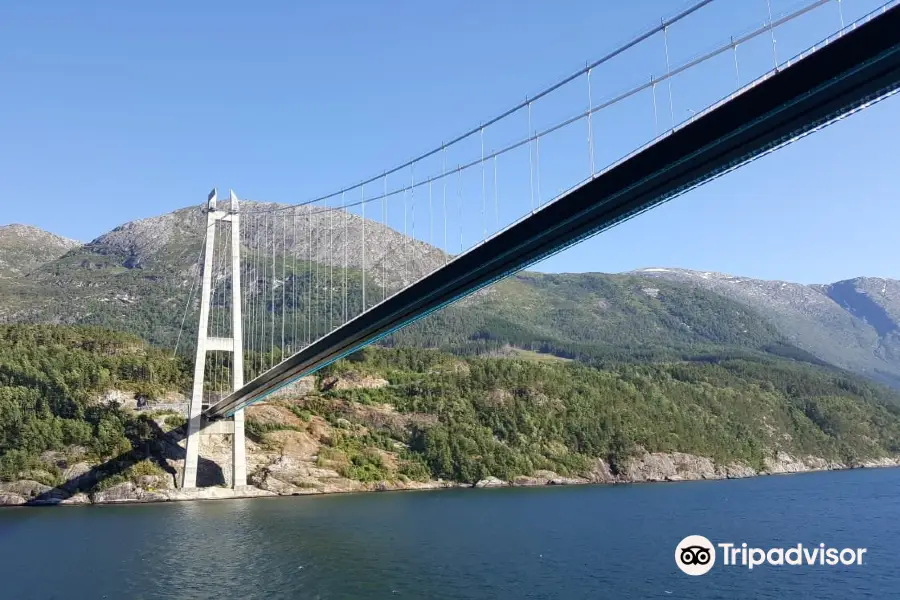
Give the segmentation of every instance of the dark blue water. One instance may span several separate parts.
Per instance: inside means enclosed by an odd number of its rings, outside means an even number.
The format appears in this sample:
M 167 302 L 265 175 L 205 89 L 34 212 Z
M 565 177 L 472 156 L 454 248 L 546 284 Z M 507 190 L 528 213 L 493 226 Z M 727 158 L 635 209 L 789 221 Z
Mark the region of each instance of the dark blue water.
M 12 600 L 106 598 L 112 599 L 449 598 L 521 599 L 530 598 L 888 598 L 900 595 L 900 468 L 760 478 L 747 480 L 623 486 L 411 492 L 148 505 L 0 510 L 0 598 Z M 690 534 L 762 547 L 808 545 L 868 548 L 862 567 L 715 567 L 706 576 L 688 577 L 676 568 L 673 551 L 680 540 Z

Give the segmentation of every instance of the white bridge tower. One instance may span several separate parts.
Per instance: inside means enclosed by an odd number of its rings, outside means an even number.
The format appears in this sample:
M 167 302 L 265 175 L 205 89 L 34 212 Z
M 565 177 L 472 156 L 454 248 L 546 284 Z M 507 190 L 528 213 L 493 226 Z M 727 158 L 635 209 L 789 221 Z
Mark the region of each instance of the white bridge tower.
M 201 300 L 192 395 L 190 403 L 186 445 L 186 454 L 182 482 L 182 490 L 196 488 L 201 434 L 232 434 L 233 445 L 232 460 L 232 484 L 235 490 L 246 486 L 246 456 L 243 409 L 236 411 L 231 420 L 206 423 L 202 414 L 203 406 L 205 370 L 207 351 L 232 352 L 232 392 L 243 386 L 242 316 L 241 310 L 240 223 L 237 196 L 230 191 L 230 207 L 228 211 L 217 209 L 217 192 L 214 188 L 207 199 L 207 221 L 201 291 Z M 208 336 L 213 280 L 213 261 L 215 250 L 215 237 L 218 226 L 224 223 L 230 224 L 232 294 L 231 301 L 231 338 Z

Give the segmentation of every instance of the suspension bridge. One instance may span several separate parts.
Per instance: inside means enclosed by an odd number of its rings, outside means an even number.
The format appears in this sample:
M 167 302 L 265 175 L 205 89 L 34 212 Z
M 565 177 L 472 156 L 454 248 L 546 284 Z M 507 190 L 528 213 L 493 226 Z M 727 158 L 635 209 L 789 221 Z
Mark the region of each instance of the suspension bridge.
M 762 4 L 759 22 L 677 63 L 673 58 L 678 29 L 717 3 L 701 0 L 509 110 L 411 160 L 329 194 L 294 205 L 241 203 L 233 193 L 222 203 L 214 190 L 207 200 L 194 383 L 190 406 L 183 488 L 195 488 L 201 435 L 208 433 L 232 434 L 234 488 L 246 486 L 243 410 L 251 404 L 406 325 L 549 256 L 894 94 L 900 87 L 900 6 L 893 0 L 849 19 L 850 0 L 808 0 L 776 15 L 769 0 Z M 631 63 L 655 55 L 648 77 L 622 89 L 595 80 L 614 62 Z M 713 94 L 680 120 L 675 109 L 679 87 L 692 77 L 715 82 Z M 604 117 L 630 104 L 634 121 L 619 125 L 630 133 L 626 146 L 614 147 L 603 127 Z M 811 41 L 795 40 L 801 49 L 788 59 L 778 54 L 804 18 L 824 25 L 825 35 Z M 540 188 L 551 179 L 559 192 L 547 198 Z

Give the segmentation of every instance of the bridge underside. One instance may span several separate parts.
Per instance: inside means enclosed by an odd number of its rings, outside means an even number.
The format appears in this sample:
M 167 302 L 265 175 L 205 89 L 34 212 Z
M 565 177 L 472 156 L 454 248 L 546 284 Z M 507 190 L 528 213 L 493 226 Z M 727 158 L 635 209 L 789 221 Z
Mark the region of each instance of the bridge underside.
M 205 411 L 209 418 L 225 417 L 287 384 L 377 340 L 403 326 L 527 266 L 652 207 L 896 90 L 900 84 L 900 7 L 895 7 L 711 110 L 490 239 L 364 313 L 280 363 Z

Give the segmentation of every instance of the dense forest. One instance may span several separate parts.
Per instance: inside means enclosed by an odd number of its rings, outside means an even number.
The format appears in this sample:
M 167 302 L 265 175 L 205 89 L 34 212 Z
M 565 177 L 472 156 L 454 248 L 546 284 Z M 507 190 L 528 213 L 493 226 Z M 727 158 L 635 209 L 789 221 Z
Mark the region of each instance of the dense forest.
M 135 336 L 107 331 L 99 328 L 40 325 L 0 325 L 0 478 L 9 480 L 29 475 L 52 485 L 59 474 L 52 460 L 40 460 L 47 451 L 65 451 L 74 447 L 86 453 L 85 459 L 95 464 L 131 451 L 150 436 L 149 421 L 113 404 L 98 401 L 101 393 L 110 389 L 125 390 L 149 397 L 156 397 L 170 390 L 183 389 L 188 381 L 185 361 L 160 350 L 152 348 Z
M 368 348 L 321 371 L 314 391 L 290 405 L 305 420 L 316 414 L 335 424 L 354 418 L 348 405 L 388 405 L 401 414 L 423 416 L 404 428 L 385 423 L 366 423 L 364 436 L 345 431 L 331 437 L 321 455 L 342 454 L 351 459 L 343 474 L 364 481 L 388 476 L 373 449 L 401 450 L 402 473 L 416 479 L 439 478 L 473 482 L 490 475 L 505 479 L 543 469 L 574 476 L 585 473 L 596 458 L 604 458 L 613 466 L 638 451 L 680 451 L 708 457 L 724 463 L 736 461 L 758 468 L 776 449 L 849 463 L 900 452 L 900 398 L 890 390 L 835 369 L 796 360 L 749 352 L 698 354 L 695 358 L 648 364 L 621 363 L 598 366 L 506 346 L 505 357 L 462 356 L 438 350 L 403 348 Z M 189 386 L 189 362 L 153 348 L 133 336 L 91 327 L 36 325 L 0 326 L 0 475 L 1 479 L 36 478 L 55 485 L 60 474 L 46 456 L 79 448 L 94 465 L 137 450 L 160 433 L 147 416 L 98 400 L 106 389 L 128 390 L 152 399 Z M 335 389 L 322 382 L 350 375 L 379 377 L 389 382 L 380 388 Z M 248 432 L 259 440 L 276 427 L 249 420 Z
M 846 373 L 788 360 L 746 356 L 648 365 L 621 365 L 603 370 L 571 361 L 501 358 L 460 358 L 437 351 L 368 349 L 327 369 L 321 376 L 351 371 L 383 376 L 390 382 L 385 388 L 327 392 L 324 396 L 366 403 L 389 403 L 402 412 L 435 415 L 439 424 L 396 436 L 424 461 L 432 476 L 472 482 L 491 474 L 502 479 L 543 469 L 574 475 L 586 472 L 593 458 L 606 458 L 613 466 L 639 449 L 664 452 L 679 451 L 705 456 L 725 463 L 736 461 L 758 468 L 777 449 L 799 456 L 817 456 L 846 463 L 900 452 L 900 399 L 894 392 Z M 321 411 L 328 403 L 315 405 Z

